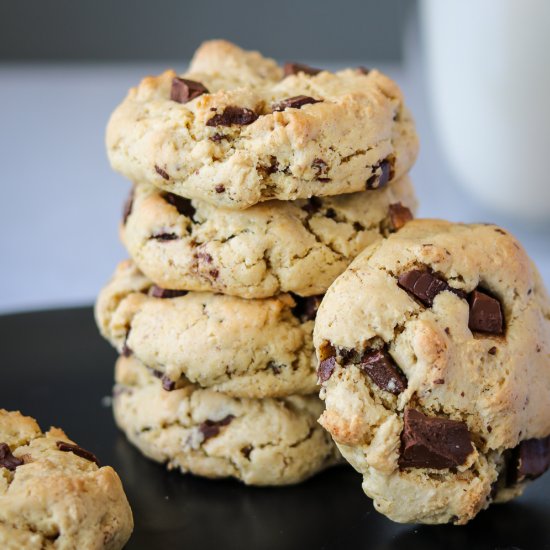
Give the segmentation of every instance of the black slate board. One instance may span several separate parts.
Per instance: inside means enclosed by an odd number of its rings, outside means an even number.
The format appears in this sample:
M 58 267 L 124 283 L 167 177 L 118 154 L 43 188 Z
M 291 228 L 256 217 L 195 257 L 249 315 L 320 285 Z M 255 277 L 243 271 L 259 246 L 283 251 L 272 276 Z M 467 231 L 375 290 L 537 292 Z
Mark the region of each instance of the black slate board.
M 295 487 L 267 489 L 248 488 L 233 480 L 213 481 L 166 471 L 162 466 L 148 461 L 129 445 L 112 421 L 110 409 L 102 400 L 111 390 L 115 352 L 99 336 L 95 327 L 91 308 L 79 308 L 0 316 L 0 407 L 21 411 L 38 419 L 42 427 L 58 425 L 82 446 L 94 452 L 104 464 L 111 464 L 121 476 L 134 513 L 136 527 L 128 546 L 128 550 L 215 549 L 331 549 L 352 548 L 384 550 L 456 550 L 550 549 L 550 474 L 533 484 L 517 502 L 494 507 L 482 513 L 465 527 L 400 525 L 393 523 L 374 511 L 371 502 L 363 493 L 360 486 L 360 476 L 348 467 L 335 468 Z

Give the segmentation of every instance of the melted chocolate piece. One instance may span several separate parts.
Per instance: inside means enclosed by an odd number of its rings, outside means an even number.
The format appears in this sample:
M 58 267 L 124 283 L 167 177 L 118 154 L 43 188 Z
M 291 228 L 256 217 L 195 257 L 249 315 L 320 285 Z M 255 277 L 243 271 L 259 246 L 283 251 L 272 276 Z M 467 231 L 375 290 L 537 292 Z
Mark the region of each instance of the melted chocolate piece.
M 18 458 L 13 455 L 9 446 L 5 443 L 0 443 L 0 466 L 9 470 L 13 471 L 19 466 L 23 465 L 24 461 Z
M 360 369 L 367 374 L 376 385 L 383 390 L 398 395 L 407 388 L 407 378 L 401 370 L 395 363 L 387 351 L 382 349 L 378 350 L 372 350 L 365 353 L 361 360 Z
M 218 435 L 221 427 L 228 425 L 235 417 L 231 414 L 218 421 L 207 420 L 203 422 L 199 425 L 199 430 L 203 435 L 204 439 L 202 440 L 204 441 Z
M 291 97 L 274 104 L 273 103 L 272 110 L 275 112 L 279 112 L 284 111 L 289 108 L 299 109 L 303 106 L 309 104 L 313 104 L 317 103 L 322 102 L 322 100 L 318 100 L 308 96 L 302 95 Z
M 196 213 L 196 209 L 192 205 L 191 200 L 169 192 L 164 192 L 162 195 L 165 201 L 166 201 L 177 209 L 178 213 L 191 219 L 193 219 L 194 214 Z
M 370 190 L 383 188 L 393 176 L 393 168 L 392 163 L 387 159 L 383 159 L 377 166 L 373 167 L 373 174 L 367 179 L 366 184 L 366 189 Z
M 91 462 L 93 462 L 97 465 L 100 466 L 98 459 L 96 458 L 94 454 L 84 449 L 77 445 L 62 441 L 56 441 L 57 448 L 61 451 L 66 452 L 71 452 L 74 454 Z
M 292 312 L 295 317 L 299 318 L 301 322 L 305 322 L 315 320 L 318 308 L 324 295 L 318 295 L 306 297 L 297 296 L 293 294 L 293 297 L 296 303 L 296 307 L 292 308 Z
M 399 276 L 398 281 L 398 285 L 416 298 L 427 307 L 431 307 L 435 298 L 440 292 L 447 291 L 452 292 L 461 298 L 466 300 L 466 294 L 462 291 L 454 288 L 447 284 L 447 282 L 437 277 L 428 271 L 419 269 L 416 269 L 406 272 Z
M 314 68 L 307 65 L 295 62 L 287 62 L 284 66 L 284 77 L 291 75 L 297 74 L 301 72 L 313 76 L 318 74 L 323 70 L 321 69 Z
M 391 228 L 392 230 L 396 231 L 402 228 L 405 224 L 413 219 L 413 215 L 410 209 L 398 202 L 399 203 L 390 204 L 389 209 L 389 213 Z
M 132 211 L 134 199 L 134 188 L 132 187 L 128 197 L 125 202 L 123 208 L 123 212 L 122 223 L 125 225 Z
M 170 178 L 167 172 L 161 168 L 157 165 L 154 166 L 156 172 L 164 179 L 167 180 L 171 179 Z
M 504 333 L 504 323 L 501 305 L 498 300 L 479 290 L 474 290 L 470 297 L 470 305 L 469 326 L 470 330 L 474 331 L 500 335 Z
M 179 103 L 186 103 L 205 93 L 209 93 L 208 89 L 200 82 L 182 78 L 176 77 L 172 79 L 172 83 L 170 99 Z
M 220 126 L 243 125 L 248 125 L 254 122 L 259 116 L 253 111 L 249 109 L 235 106 L 226 106 L 222 114 L 216 114 L 206 122 L 206 126 Z
M 530 439 L 522 441 L 513 451 L 515 466 L 511 476 L 514 482 L 518 482 L 535 479 L 547 471 L 550 466 L 550 435 L 549 437 L 538 439 Z
M 332 356 L 320 361 L 320 363 L 317 372 L 320 383 L 325 382 L 330 379 L 336 366 L 336 357 Z
M 474 449 L 471 440 L 469 432 L 465 423 L 437 417 L 429 417 L 414 409 L 406 408 L 404 415 L 404 427 L 401 436 L 401 453 L 398 462 L 400 468 L 427 468 L 438 469 L 455 468 L 465 463 L 468 456 Z
M 154 284 L 150 289 L 149 294 L 153 297 L 164 299 L 174 298 L 186 295 L 188 291 L 184 290 L 165 289 L 160 287 Z

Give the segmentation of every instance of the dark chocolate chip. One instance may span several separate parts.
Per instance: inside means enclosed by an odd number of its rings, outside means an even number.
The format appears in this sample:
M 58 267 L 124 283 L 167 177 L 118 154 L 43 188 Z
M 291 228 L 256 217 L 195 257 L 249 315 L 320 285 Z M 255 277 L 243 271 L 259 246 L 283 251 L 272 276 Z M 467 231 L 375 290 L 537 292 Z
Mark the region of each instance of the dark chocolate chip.
M 305 322 L 315 320 L 318 308 L 324 295 L 318 295 L 306 297 L 297 296 L 293 294 L 293 297 L 296 303 L 295 307 L 292 310 L 293 315 L 301 320 L 301 322 Z
M 373 167 L 373 174 L 367 179 L 366 184 L 366 189 L 370 190 L 383 188 L 393 177 L 393 168 L 392 164 L 389 159 L 384 159 L 377 165 Z
M 166 201 L 177 209 L 178 213 L 191 219 L 193 219 L 194 214 L 196 213 L 196 209 L 192 206 L 191 200 L 175 194 L 167 192 L 164 192 L 162 195 Z
M 213 269 L 209 271 L 209 275 L 214 279 L 217 279 L 219 276 L 219 270 L 217 269 Z
M 253 450 L 253 447 L 249 445 L 240 449 L 241 454 L 247 459 L 250 460 L 250 455 Z
M 177 240 L 179 237 L 174 233 L 158 233 L 160 234 L 155 234 L 151 236 L 151 238 L 160 241 L 168 241 Z
M 330 379 L 336 366 L 336 357 L 332 356 L 320 361 L 320 363 L 317 372 L 320 383 L 325 382 Z
M 440 292 L 447 291 L 452 292 L 462 299 L 466 299 L 466 294 L 462 291 L 449 286 L 446 281 L 442 280 L 426 270 L 415 269 L 400 275 L 398 279 L 398 285 L 405 290 L 414 296 L 426 306 L 431 307 L 435 298 Z
M 360 73 L 361 74 L 366 75 L 370 73 L 370 69 L 367 68 L 363 66 L 360 66 L 356 68 L 356 71 Z
M 174 298 L 186 295 L 188 291 L 184 290 L 166 289 L 160 287 L 156 285 L 154 285 L 150 288 L 149 292 L 152 297 L 160 298 L 163 299 Z
M 226 106 L 222 114 L 216 114 L 206 122 L 206 126 L 214 126 L 248 125 L 254 122 L 259 116 L 253 111 L 249 109 L 236 106 Z
M 316 170 L 316 176 L 319 177 L 328 173 L 328 165 L 323 159 L 317 158 L 312 161 L 311 167 L 315 170 Z
M 488 352 L 491 356 L 492 355 L 496 355 L 497 351 L 497 347 L 494 346 L 492 347 L 488 350 Z
M 209 139 L 214 142 L 216 143 L 220 143 L 222 140 L 226 138 L 226 136 L 222 134 L 218 133 L 213 134 Z
M 269 161 L 269 165 L 261 164 L 259 165 L 257 169 L 264 177 L 272 174 L 278 171 L 279 167 L 279 165 L 275 156 L 270 156 Z
M 533 480 L 545 473 L 550 466 L 550 435 L 549 437 L 538 439 L 530 439 L 522 441 L 514 451 L 515 461 L 515 472 L 514 476 L 517 483 L 526 480 Z
M 438 469 L 455 468 L 465 463 L 468 456 L 473 450 L 470 434 L 465 423 L 437 417 L 429 417 L 414 409 L 406 408 L 404 416 L 404 426 L 401 436 L 401 454 L 398 460 L 399 468 L 429 468 Z
M 273 104 L 272 109 L 275 112 L 279 112 L 284 111 L 289 108 L 299 109 L 303 106 L 309 104 L 313 104 L 318 103 L 323 101 L 321 100 L 317 100 L 312 97 L 303 95 L 300 95 L 288 98 Z
M 203 422 L 199 425 L 199 430 L 203 435 L 203 441 L 209 439 L 218 435 L 220 431 L 220 428 L 227 425 L 235 418 L 234 415 L 231 414 L 218 421 L 207 420 Z
M 98 460 L 94 454 L 84 449 L 77 445 L 62 441 L 56 441 L 57 448 L 61 451 L 66 452 L 71 452 L 78 456 L 96 464 L 96 465 L 101 466 Z
M 172 79 L 172 83 L 170 99 L 179 103 L 186 103 L 205 93 L 209 93 L 208 89 L 200 82 L 182 78 L 176 77 Z
M 274 374 L 278 375 L 279 374 L 280 374 L 282 366 L 272 361 L 269 361 L 267 365 L 267 368 L 272 370 Z
M 9 470 L 13 471 L 19 466 L 23 465 L 24 461 L 18 458 L 13 455 L 9 446 L 5 443 L 0 443 L 0 466 Z
M 284 66 L 284 77 L 291 75 L 297 74 L 301 72 L 311 76 L 319 74 L 323 70 L 307 66 L 307 65 L 295 62 L 287 62 Z
M 309 214 L 311 215 L 319 211 L 321 208 L 323 204 L 322 199 L 318 197 L 312 196 L 314 197 L 309 198 L 307 202 L 302 208 L 304 210 Z
M 125 225 L 132 211 L 134 199 L 134 189 L 133 186 L 124 204 L 123 209 L 123 216 L 122 221 Z
M 389 209 L 389 213 L 391 228 L 392 230 L 396 231 L 402 228 L 405 224 L 413 219 L 413 215 L 410 209 L 398 202 L 399 203 L 390 204 Z
M 167 180 L 171 179 L 170 178 L 167 172 L 161 168 L 157 165 L 154 166 L 156 172 L 164 179 Z
M 225 186 L 222 184 L 218 185 L 216 185 L 215 188 L 216 193 L 220 194 L 221 193 L 225 192 Z
M 470 303 L 469 326 L 470 330 L 480 332 L 495 334 L 503 334 L 504 330 L 504 324 L 502 310 L 500 302 L 496 299 L 483 292 L 475 289 L 470 296 Z
M 445 383 L 445 379 L 441 378 L 437 378 L 439 379 L 434 380 L 434 384 L 439 385 L 441 385 Z
M 370 350 L 363 355 L 360 365 L 360 369 L 367 374 L 376 385 L 383 390 L 398 395 L 407 388 L 407 378 L 401 370 L 395 363 L 387 351 L 381 349 L 377 350 Z
M 356 232 L 363 231 L 365 230 L 365 228 L 362 224 L 358 222 L 354 222 L 353 225 L 353 227 Z
M 326 217 L 330 219 L 335 219 L 337 215 L 335 210 L 331 208 L 328 208 L 325 214 Z
M 172 391 L 176 389 L 176 382 L 172 380 L 166 375 L 162 375 L 161 380 L 162 388 L 166 391 Z

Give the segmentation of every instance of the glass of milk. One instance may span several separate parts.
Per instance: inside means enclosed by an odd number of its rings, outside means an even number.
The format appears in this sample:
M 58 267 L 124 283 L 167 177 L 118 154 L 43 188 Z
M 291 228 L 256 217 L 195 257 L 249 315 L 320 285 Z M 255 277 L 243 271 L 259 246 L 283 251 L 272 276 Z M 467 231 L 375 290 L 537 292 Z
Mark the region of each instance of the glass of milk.
M 495 210 L 529 221 L 550 221 L 550 0 L 421 0 L 420 9 L 430 94 L 429 100 L 435 115 L 436 130 L 449 163 L 463 186 L 480 201 Z

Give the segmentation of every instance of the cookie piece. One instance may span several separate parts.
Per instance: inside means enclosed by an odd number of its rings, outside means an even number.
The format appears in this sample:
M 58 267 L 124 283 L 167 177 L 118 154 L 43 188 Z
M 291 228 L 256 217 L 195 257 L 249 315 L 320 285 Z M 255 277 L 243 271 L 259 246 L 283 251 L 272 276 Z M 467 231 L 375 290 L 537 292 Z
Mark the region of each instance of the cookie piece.
M 299 482 L 338 462 L 339 454 L 329 435 L 315 422 L 323 407 L 317 396 L 295 396 L 282 399 L 258 399 L 236 398 L 188 383 L 173 391 L 167 393 L 153 373 L 134 357 L 120 357 L 116 365 L 116 382 L 113 405 L 116 422 L 135 446 L 149 458 L 167 464 L 169 469 L 178 468 L 182 471 L 211 478 L 234 477 L 250 485 L 285 485 Z
M 289 294 L 262 300 L 249 300 L 216 294 L 192 292 L 173 297 L 174 293 L 154 286 L 129 260 L 119 265 L 112 280 L 100 293 L 96 307 L 96 319 L 101 332 L 121 353 L 132 353 L 146 365 L 166 377 L 166 384 L 177 383 L 182 376 L 199 385 L 240 397 L 279 397 L 297 394 L 303 395 L 316 392 L 315 356 L 312 342 L 313 320 L 319 300 L 314 297 L 294 300 Z
M 96 457 L 70 440 L 61 429 L 55 428 L 43 433 L 34 419 L 22 415 L 18 412 L 9 412 L 0 408 L 0 547 L 7 550 L 24 549 L 35 550 L 48 549 L 98 548 L 109 550 L 122 549 L 129 538 L 133 528 L 132 513 L 119 478 L 110 466 L 100 467 Z
M 196 53 L 186 74 L 180 77 L 172 69 L 156 77 L 146 77 L 114 111 L 107 128 L 107 150 L 112 167 L 134 181 L 153 184 L 168 191 L 188 198 L 205 200 L 216 206 L 241 209 L 269 199 L 291 200 L 316 196 L 327 196 L 378 188 L 407 173 L 416 158 L 418 143 L 413 121 L 403 103 L 401 92 L 393 81 L 376 70 L 366 73 L 357 69 L 309 74 L 301 70 L 285 77 L 273 60 L 263 58 L 257 52 L 246 52 L 224 40 L 204 43 Z
M 398 522 L 465 523 L 493 501 L 507 501 L 522 492 L 525 482 L 542 474 L 550 463 L 550 318 L 550 302 L 538 273 L 521 245 L 509 234 L 495 225 L 466 225 L 434 220 L 413 220 L 393 236 L 366 249 L 330 287 L 318 311 L 314 340 L 320 361 L 319 372 L 326 409 L 319 420 L 337 442 L 344 456 L 364 476 L 363 489 L 373 498 L 377 509 Z
M 151 185 L 137 185 L 131 194 L 132 208 L 121 224 L 122 240 L 136 264 L 147 277 L 163 288 L 199 291 L 213 291 L 245 298 L 264 298 L 284 292 L 293 292 L 302 296 L 322 294 L 358 253 L 372 243 L 403 225 L 416 209 L 416 201 L 410 180 L 406 177 L 382 189 L 334 197 L 304 199 L 293 202 L 272 201 L 254 206 L 244 211 L 218 209 L 203 201 L 193 201 L 162 191 Z

